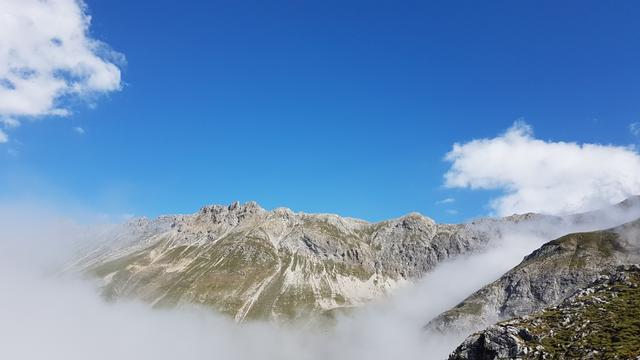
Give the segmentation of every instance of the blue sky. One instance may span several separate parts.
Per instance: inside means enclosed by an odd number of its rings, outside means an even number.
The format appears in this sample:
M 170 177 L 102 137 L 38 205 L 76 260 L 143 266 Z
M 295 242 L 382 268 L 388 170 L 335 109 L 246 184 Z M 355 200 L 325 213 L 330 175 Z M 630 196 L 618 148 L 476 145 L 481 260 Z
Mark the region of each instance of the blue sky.
M 304 212 L 332 212 L 376 221 L 417 210 L 440 221 L 453 222 L 488 213 L 487 202 L 496 192 L 445 188 L 443 177 L 451 165 L 443 159 L 455 143 L 502 135 L 517 119 L 526 119 L 538 139 L 627 146 L 639 143 L 629 126 L 640 119 L 640 2 L 634 1 L 520 1 L 414 1 L 161 1 L 87 0 L 92 19 L 90 34 L 126 57 L 126 65 L 121 64 L 123 89 L 72 104 L 72 116 L 29 119 L 9 133 L 10 141 L 0 145 L 0 199 L 39 198 L 81 206 L 105 212 L 145 215 L 192 212 L 205 204 L 255 200 L 267 208 L 285 206 Z M 456 198 L 453 204 L 437 204 L 444 198 Z M 81 126 L 84 135 L 72 130 Z

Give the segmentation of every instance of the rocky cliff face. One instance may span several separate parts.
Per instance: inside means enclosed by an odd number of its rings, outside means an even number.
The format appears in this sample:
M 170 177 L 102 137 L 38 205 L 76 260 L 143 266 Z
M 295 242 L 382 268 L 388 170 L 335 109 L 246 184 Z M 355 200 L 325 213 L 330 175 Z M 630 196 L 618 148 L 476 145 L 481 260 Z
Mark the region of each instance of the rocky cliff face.
M 634 359 L 640 357 L 640 266 L 636 265 L 618 266 L 614 271 L 599 276 L 593 283 L 577 292 L 558 305 L 534 314 L 499 323 L 469 337 L 450 355 L 449 360 L 533 359 Z
M 602 231 L 577 233 L 568 235 L 548 243 L 525 258 L 523 262 L 492 283 L 484 287 L 470 296 L 454 308 L 442 314 L 428 323 L 426 329 L 444 332 L 471 333 L 498 321 L 529 314 L 547 307 L 556 305 L 561 301 L 598 278 L 600 272 L 612 270 L 616 265 L 640 261 L 640 219 L 618 227 Z M 493 327 L 490 331 L 499 331 Z
M 394 288 L 420 276 L 443 260 L 483 247 L 489 238 L 486 226 L 481 231 L 474 225 L 441 225 L 419 214 L 411 214 L 397 219 L 375 223 L 334 215 L 294 213 L 284 208 L 268 211 L 253 203 L 242 204 L 235 203 L 228 206 L 206 206 L 196 214 L 166 217 L 154 221 L 135 220 L 120 230 L 117 241 L 89 253 L 74 266 L 102 280 L 103 294 L 108 298 L 134 297 L 148 302 L 157 307 L 170 307 L 191 304 L 210 306 L 241 321 L 248 319 L 294 319 L 310 315 L 325 314 L 361 304 L 384 295 Z

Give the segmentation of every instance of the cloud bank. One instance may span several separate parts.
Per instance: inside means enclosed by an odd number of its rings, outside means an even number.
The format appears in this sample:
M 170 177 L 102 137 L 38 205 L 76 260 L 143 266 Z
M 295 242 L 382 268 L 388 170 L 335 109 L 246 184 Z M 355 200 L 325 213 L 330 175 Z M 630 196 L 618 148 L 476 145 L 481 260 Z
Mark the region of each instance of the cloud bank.
M 209 310 L 198 308 L 183 308 L 160 311 L 135 301 L 107 303 L 100 298 L 96 285 L 74 277 L 55 275 L 53 270 L 71 258 L 74 248 L 96 246 L 97 242 L 86 240 L 112 224 L 85 225 L 53 209 L 27 204 L 0 204 L 0 294 L 0 338 L 5 339 L 5 346 L 0 347 L 0 359 L 28 359 L 77 360 L 90 358 L 98 360 L 127 359 L 160 360 L 177 358 L 243 360 L 258 358 L 284 360 L 359 359 L 384 360 L 393 358 L 410 359 L 442 359 L 461 341 L 461 337 L 428 336 L 421 330 L 428 320 L 462 300 L 467 294 L 498 276 L 541 243 L 541 239 L 521 236 L 512 238 L 504 245 L 472 258 L 462 258 L 442 265 L 416 286 L 400 289 L 392 298 L 360 308 L 348 316 L 338 317 L 334 328 L 310 326 L 291 327 L 269 323 L 254 322 L 240 325 Z
M 81 0 L 2 0 L 0 4 L 0 121 L 6 128 L 18 126 L 16 117 L 40 117 L 50 115 L 64 116 L 71 113 L 67 105 L 70 100 L 118 90 L 121 88 L 121 74 L 118 64 L 124 63 L 124 56 L 110 49 L 106 44 L 91 37 L 89 33 L 91 18 L 87 13 L 87 8 Z
M 518 121 L 502 135 L 489 139 L 478 139 L 462 144 L 456 143 L 444 159 L 452 164 L 445 176 L 445 186 L 451 188 L 462 188 L 503 191 L 503 195 L 492 200 L 490 207 L 497 215 L 509 215 L 516 213 L 537 212 L 551 214 L 564 214 L 592 210 L 623 200 L 631 195 L 640 194 L 640 154 L 633 148 L 620 146 L 546 141 L 535 138 L 531 126 L 522 121 Z
M 466 334 L 434 334 L 423 331 L 423 326 L 432 318 L 455 305 L 473 291 L 497 278 L 544 242 L 568 232 L 605 228 L 637 217 L 640 211 L 624 209 L 597 217 L 599 224 L 589 223 L 580 225 L 559 223 L 514 224 L 501 229 L 490 247 L 483 252 L 457 258 L 439 265 L 415 285 L 399 289 L 389 298 L 365 306 L 337 319 L 334 327 L 328 328 L 313 326 L 289 327 L 270 323 L 248 323 L 240 325 L 207 309 L 197 308 L 179 308 L 168 310 L 153 310 L 149 305 L 133 301 L 104 302 L 98 294 L 98 285 L 67 274 L 62 276 L 56 270 L 73 258 L 74 250 L 81 248 L 93 248 L 101 244 L 100 235 L 115 225 L 101 222 L 101 217 L 82 213 L 82 220 L 60 212 L 60 208 L 30 203 L 0 203 L 0 295 L 0 338 L 4 340 L 0 350 L 0 359 L 102 360 L 125 359 L 155 360 L 174 359 L 214 359 L 237 360 L 259 359 L 290 360 L 333 360 L 442 359 L 462 341 Z

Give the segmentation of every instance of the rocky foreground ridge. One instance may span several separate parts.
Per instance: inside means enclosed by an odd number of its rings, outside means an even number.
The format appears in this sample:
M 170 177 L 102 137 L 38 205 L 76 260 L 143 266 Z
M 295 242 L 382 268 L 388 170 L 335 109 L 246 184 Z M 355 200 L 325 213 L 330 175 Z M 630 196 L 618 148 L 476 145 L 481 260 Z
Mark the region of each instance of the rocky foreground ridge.
M 602 272 L 612 271 L 617 265 L 640 262 L 640 219 L 611 229 L 601 231 L 574 233 L 549 242 L 529 255 L 517 266 L 495 281 L 485 286 L 454 307 L 429 322 L 425 328 L 430 331 L 468 334 L 500 321 L 529 314 L 557 304 L 598 278 Z
M 533 359 L 640 359 L 640 265 L 622 265 L 609 272 L 599 275 L 595 281 L 566 299 L 561 304 L 533 314 L 498 323 L 467 338 L 450 356 L 449 360 Z

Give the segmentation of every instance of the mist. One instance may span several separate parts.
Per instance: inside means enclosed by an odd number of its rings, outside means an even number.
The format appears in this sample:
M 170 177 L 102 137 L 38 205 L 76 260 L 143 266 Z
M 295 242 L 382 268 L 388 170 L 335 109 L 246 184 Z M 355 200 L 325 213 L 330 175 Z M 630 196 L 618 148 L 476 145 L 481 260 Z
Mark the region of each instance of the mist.
M 611 209 L 585 222 L 541 220 L 523 225 L 502 226 L 486 251 L 442 263 L 416 283 L 397 290 L 390 296 L 338 317 L 333 327 L 302 326 L 294 328 L 286 325 L 261 322 L 238 324 L 208 309 L 194 307 L 169 310 L 156 310 L 141 302 L 124 300 L 109 304 L 100 297 L 97 285 L 76 274 L 60 271 L 78 248 L 96 246 L 85 239 L 97 238 L 113 225 L 98 216 L 71 216 L 53 208 L 36 204 L 0 204 L 0 332 L 4 344 L 0 349 L 0 358 L 7 359 L 144 359 L 302 359 L 443 359 L 463 340 L 464 335 L 426 333 L 422 328 L 429 320 L 458 303 L 474 291 L 494 280 L 521 261 L 523 257 L 547 242 L 566 233 L 606 228 L 635 219 L 640 213 L 637 206 L 626 209 Z

